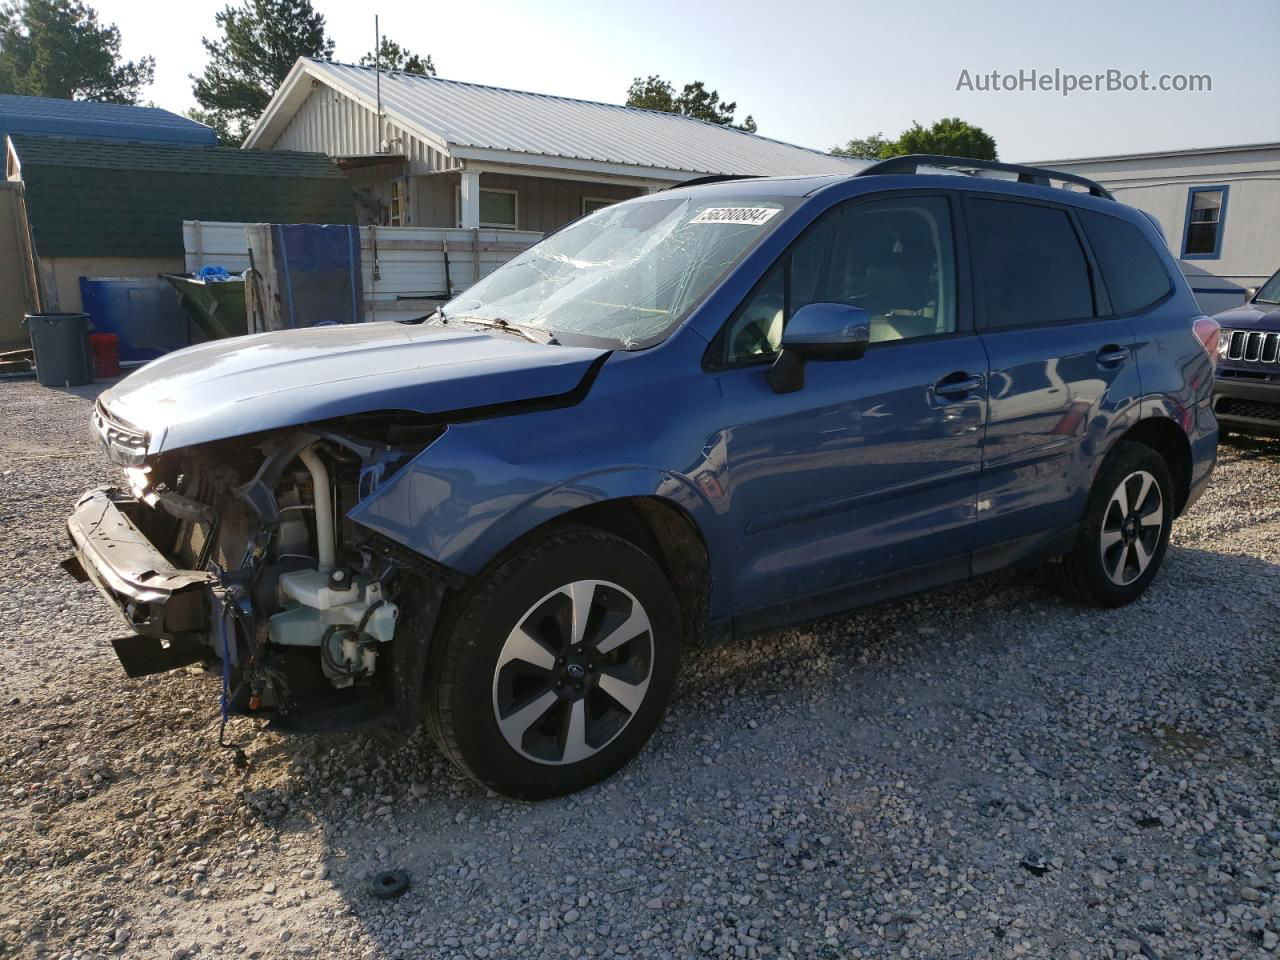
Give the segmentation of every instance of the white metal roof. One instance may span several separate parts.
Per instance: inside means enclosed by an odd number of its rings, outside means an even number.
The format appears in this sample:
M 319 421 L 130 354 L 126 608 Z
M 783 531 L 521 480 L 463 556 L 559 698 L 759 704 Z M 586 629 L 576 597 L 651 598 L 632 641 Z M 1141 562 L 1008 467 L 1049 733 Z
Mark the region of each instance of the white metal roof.
M 455 159 L 489 160 L 518 163 L 524 158 L 560 158 L 562 168 L 573 169 L 580 162 L 636 168 L 636 174 L 670 178 L 677 174 L 804 175 L 854 172 L 860 165 L 829 154 L 674 114 L 394 72 L 382 71 L 381 100 L 386 122 L 417 132 Z M 311 80 L 318 80 L 372 109 L 376 101 L 376 77 L 373 68 L 307 59 L 298 62 L 247 139 L 244 146 L 270 146 L 289 122 Z
M 1212 147 L 1178 148 L 1169 150 L 1070 158 L 1044 161 L 1033 161 L 1026 165 L 1049 167 L 1071 164 L 1090 164 L 1117 161 L 1149 159 L 1159 159 L 1168 157 L 1201 156 L 1217 154 L 1262 152 L 1280 149 L 1280 142 L 1262 142 L 1264 143 L 1235 144 Z

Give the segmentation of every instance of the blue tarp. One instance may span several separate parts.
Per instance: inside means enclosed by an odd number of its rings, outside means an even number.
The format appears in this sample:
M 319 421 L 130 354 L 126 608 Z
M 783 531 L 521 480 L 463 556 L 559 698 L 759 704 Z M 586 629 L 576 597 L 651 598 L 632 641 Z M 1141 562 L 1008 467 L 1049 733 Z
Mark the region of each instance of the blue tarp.
M 299 327 L 362 322 L 363 318 L 360 246 L 359 230 L 356 226 L 324 224 L 273 224 L 272 229 L 272 248 L 280 301 L 280 315 L 287 327 Z

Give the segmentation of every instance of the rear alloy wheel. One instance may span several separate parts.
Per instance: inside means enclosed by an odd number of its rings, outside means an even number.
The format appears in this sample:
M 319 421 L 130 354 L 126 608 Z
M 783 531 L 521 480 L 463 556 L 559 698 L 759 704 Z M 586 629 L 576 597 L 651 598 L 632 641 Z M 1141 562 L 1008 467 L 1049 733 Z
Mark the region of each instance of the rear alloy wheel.
M 660 721 L 677 679 L 681 638 L 680 613 L 672 587 L 655 561 L 631 543 L 599 531 L 579 528 L 551 535 L 530 544 L 485 573 L 454 601 L 433 639 L 427 686 L 427 724 L 443 751 L 474 779 L 504 794 L 529 800 L 578 791 L 610 775 L 638 753 Z
M 1141 443 L 1121 442 L 1107 458 L 1097 473 L 1074 547 L 1059 563 L 1049 565 L 1063 588 L 1073 598 L 1102 607 L 1118 607 L 1136 600 L 1147 588 L 1159 568 L 1168 545 L 1174 513 L 1171 474 L 1161 454 Z
M 1141 577 L 1152 563 L 1162 536 L 1164 524 L 1164 505 L 1160 487 L 1153 475 L 1143 469 L 1130 474 L 1117 486 L 1104 513 L 1099 543 L 1103 567 L 1110 581 L 1120 587 L 1128 586 Z

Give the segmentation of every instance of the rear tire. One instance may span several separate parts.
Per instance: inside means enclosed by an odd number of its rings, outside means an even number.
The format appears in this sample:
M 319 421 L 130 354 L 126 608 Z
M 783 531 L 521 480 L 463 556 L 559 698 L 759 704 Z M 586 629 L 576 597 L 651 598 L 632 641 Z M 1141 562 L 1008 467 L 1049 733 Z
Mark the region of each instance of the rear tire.
M 1109 454 L 1096 475 L 1074 548 L 1058 562 L 1048 566 L 1060 589 L 1073 599 L 1107 609 L 1130 604 L 1144 593 L 1158 571 L 1167 548 L 1174 514 L 1173 484 L 1168 465 L 1158 452 L 1141 443 L 1123 441 Z
M 427 680 L 427 726 L 442 749 L 470 777 L 503 794 L 522 799 L 542 799 L 578 791 L 608 777 L 638 753 L 661 721 L 676 682 L 681 642 L 680 612 L 672 587 L 655 561 L 631 543 L 600 531 L 579 528 L 538 539 L 484 574 L 454 601 L 435 638 Z

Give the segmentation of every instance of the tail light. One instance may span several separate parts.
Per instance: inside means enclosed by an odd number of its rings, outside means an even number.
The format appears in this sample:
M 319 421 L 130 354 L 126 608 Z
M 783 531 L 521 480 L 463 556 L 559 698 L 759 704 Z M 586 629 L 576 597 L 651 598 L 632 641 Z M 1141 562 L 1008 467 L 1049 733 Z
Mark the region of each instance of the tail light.
M 1197 317 L 1193 322 L 1193 333 L 1209 357 L 1212 364 L 1216 364 L 1219 354 L 1219 348 L 1221 336 L 1221 327 L 1219 323 L 1211 318 L 1202 315 Z

